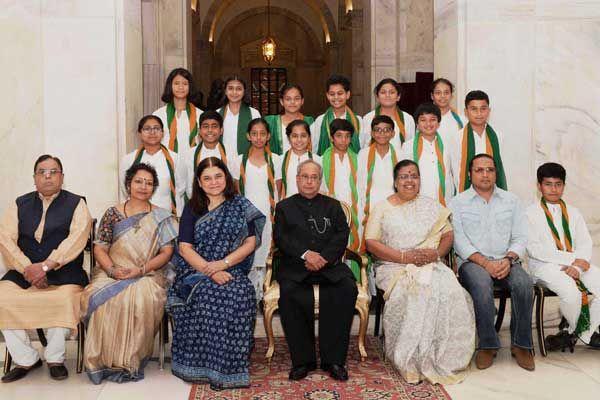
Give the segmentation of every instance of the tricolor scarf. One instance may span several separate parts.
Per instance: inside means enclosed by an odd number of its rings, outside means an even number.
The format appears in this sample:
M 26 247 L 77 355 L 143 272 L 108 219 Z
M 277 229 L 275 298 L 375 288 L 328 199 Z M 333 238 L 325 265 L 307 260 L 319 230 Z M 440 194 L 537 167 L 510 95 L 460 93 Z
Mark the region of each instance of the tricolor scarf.
M 396 125 L 399 129 L 400 141 L 403 145 L 406 140 L 406 129 L 404 121 L 403 112 L 400 108 L 396 106 L 395 111 L 392 117 Z M 375 109 L 375 116 L 381 115 L 381 105 L 377 105 Z
M 272 152 L 280 155 L 283 154 L 283 137 L 286 133 L 281 131 L 282 126 L 281 115 L 270 115 L 265 117 L 265 119 L 268 123 L 271 134 L 269 145 Z M 306 122 L 310 126 L 314 122 L 314 118 L 310 116 L 304 116 L 303 114 L 302 120 Z M 312 144 L 310 142 L 310 132 L 308 132 L 309 138 L 309 148 L 312 148 Z
M 275 179 L 275 173 L 272 153 L 267 145 L 264 149 L 264 157 L 267 163 L 267 186 L 269 191 L 270 217 L 271 223 L 274 223 L 275 205 L 275 192 L 276 188 Z M 239 189 L 241 195 L 245 195 L 246 183 L 246 168 L 249 157 L 254 148 L 250 147 L 242 156 L 242 162 L 240 166 L 240 172 Z
M 541 202 L 541 206 L 543 210 L 554 241 L 558 250 L 562 251 L 573 252 L 572 241 L 569 225 L 569 218 L 565 202 L 561 198 L 560 203 L 562 218 L 562 225 L 564 234 L 565 244 L 561 242 L 559 234 L 553 220 L 553 218 L 547 206 L 546 200 L 542 197 Z M 577 286 L 581 293 L 582 298 L 582 302 L 580 314 L 575 331 L 577 335 L 588 330 L 590 327 L 590 316 L 587 289 L 583 283 L 578 279 L 576 282 Z
M 444 206 L 446 206 L 445 196 L 446 192 L 446 167 L 444 161 L 444 145 L 440 134 L 436 131 L 435 148 L 437 159 L 438 181 L 439 179 L 438 194 L 438 201 Z M 413 161 L 418 164 L 423 151 L 423 142 L 424 138 L 417 129 L 413 142 Z
M 464 125 L 460 117 L 455 111 L 451 109 L 450 111 L 452 116 L 456 122 L 459 127 L 459 129 L 463 129 Z
M 194 161 L 194 171 L 202 159 L 201 157 L 201 153 L 203 146 L 203 142 L 201 141 L 196 148 L 193 159 Z M 227 165 L 227 160 L 226 151 L 222 143 L 218 141 L 217 145 L 220 155 L 222 161 Z
M 175 170 L 175 165 L 173 160 L 168 150 L 165 146 L 161 144 L 161 150 L 165 158 L 167 165 L 169 173 L 170 179 L 170 191 L 171 207 L 171 211 L 173 215 L 177 215 L 176 191 Z M 143 146 L 137 150 L 134 158 L 133 165 L 139 164 L 143 156 L 145 150 Z
M 169 142 L 168 149 L 178 153 L 179 147 L 177 136 L 177 125 L 176 110 L 174 104 L 171 102 L 166 105 L 167 123 L 169 130 Z M 187 101 L 186 106 L 186 111 L 189 121 L 189 147 L 191 148 L 196 144 L 195 141 L 198 134 L 198 128 L 196 111 L 196 107 Z
M 289 162 L 294 153 L 292 149 L 286 151 L 282 163 L 282 190 L 281 199 L 285 199 L 287 192 L 287 173 L 289 165 Z M 308 151 L 307 150 L 308 156 L 308 158 L 312 160 L 313 158 L 312 152 Z
M 370 215 L 370 197 L 373 180 L 374 170 L 375 166 L 376 148 L 376 144 L 372 143 L 369 147 L 367 162 L 367 183 L 366 187 L 365 198 L 364 215 L 362 223 L 363 227 L 363 233 L 361 243 L 360 252 L 364 254 L 366 250 L 365 235 L 365 230 L 369 215 Z M 398 161 L 396 152 L 392 144 L 390 142 L 388 151 L 391 152 L 391 169 L 393 170 Z
M 247 133 L 249 123 L 252 119 L 251 111 L 249 105 L 243 102 L 242 102 L 240 106 L 237 128 L 237 154 L 245 154 L 250 147 L 250 143 L 247 139 L 246 133 Z M 225 120 L 229 106 L 227 103 L 219 111 L 224 120 Z
M 353 150 L 349 148 L 346 154 L 348 158 L 350 166 L 350 174 L 348 183 L 351 189 L 351 221 L 349 247 L 355 251 L 359 250 L 360 242 L 358 231 L 359 224 L 358 217 L 358 201 L 357 178 L 357 155 Z M 329 196 L 336 198 L 335 189 L 335 161 L 336 153 L 332 145 L 323 153 L 322 160 L 323 170 L 325 182 L 327 186 Z M 350 267 L 357 281 L 360 282 L 360 269 L 357 263 L 351 263 Z
M 329 147 L 330 149 L 331 142 L 330 127 L 330 123 L 336 118 L 332 107 L 329 107 L 323 117 L 320 132 L 317 154 L 321 157 Z M 357 154 L 360 150 L 360 140 L 359 142 L 360 124 L 355 114 L 347 105 L 345 119 L 350 121 L 354 128 L 354 132 L 352 136 L 350 148 Z
M 467 190 L 472 185 L 469 176 L 468 166 L 475 155 L 475 144 L 474 133 L 470 123 L 467 123 L 463 130 L 461 153 L 460 175 L 459 192 Z M 486 154 L 492 156 L 495 162 L 497 170 L 496 173 L 496 185 L 502 189 L 507 190 L 506 178 L 500 153 L 498 139 L 497 135 L 490 125 L 486 124 Z

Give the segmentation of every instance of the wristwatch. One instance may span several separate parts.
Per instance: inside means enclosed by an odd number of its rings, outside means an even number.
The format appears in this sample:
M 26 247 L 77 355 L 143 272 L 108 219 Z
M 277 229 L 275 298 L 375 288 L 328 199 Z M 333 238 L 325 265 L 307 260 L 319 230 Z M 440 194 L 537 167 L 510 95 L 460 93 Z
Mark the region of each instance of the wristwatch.
M 230 267 L 230 263 L 228 259 L 226 258 L 224 258 L 223 261 L 226 265 L 228 269 Z
M 517 255 L 516 257 L 510 256 L 509 257 L 508 255 L 504 257 L 507 258 L 511 263 L 512 264 L 513 264 L 519 261 L 519 257 Z
M 46 274 L 49 270 L 49 267 L 44 263 L 41 268 L 42 268 L 42 269 Z

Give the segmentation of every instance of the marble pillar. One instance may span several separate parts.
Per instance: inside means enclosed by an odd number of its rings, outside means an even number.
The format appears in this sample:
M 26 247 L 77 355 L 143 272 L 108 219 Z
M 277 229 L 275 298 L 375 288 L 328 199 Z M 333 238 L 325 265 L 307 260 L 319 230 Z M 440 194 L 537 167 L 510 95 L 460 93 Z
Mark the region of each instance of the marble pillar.
M 0 171 L 2 171 L 3 189 L 0 194 L 0 213 L 19 195 L 34 190 L 32 174 L 34 162 L 39 155 L 49 153 L 62 158 L 65 175 L 64 188 L 87 197 L 87 201 L 93 217 L 100 218 L 105 209 L 118 200 L 118 162 L 135 132 L 136 123 L 142 109 L 141 36 L 141 12 L 139 3 L 119 0 L 109 2 L 92 0 L 10 0 L 4 2 L 0 10 L 0 37 L 4 38 L 0 51 L 0 85 L 5 95 L 0 98 L 3 123 L 0 127 Z
M 600 246 L 600 216 L 596 202 L 600 195 L 600 162 L 597 155 L 600 150 L 600 70 L 594 63 L 600 53 L 600 3 L 593 0 L 570 2 L 562 0 L 508 0 L 483 2 L 476 0 L 435 0 L 435 77 L 445 76 L 456 83 L 457 108 L 462 109 L 464 96 L 469 90 L 482 89 L 490 95 L 492 113 L 490 122 L 504 137 L 503 156 L 507 170 L 509 189 L 519 195 L 526 204 L 537 199 L 535 171 L 541 163 L 549 161 L 560 162 L 567 170 L 567 184 L 565 199 L 579 208 L 583 213 L 596 244 Z M 596 247 L 594 262 L 600 263 L 600 248 Z

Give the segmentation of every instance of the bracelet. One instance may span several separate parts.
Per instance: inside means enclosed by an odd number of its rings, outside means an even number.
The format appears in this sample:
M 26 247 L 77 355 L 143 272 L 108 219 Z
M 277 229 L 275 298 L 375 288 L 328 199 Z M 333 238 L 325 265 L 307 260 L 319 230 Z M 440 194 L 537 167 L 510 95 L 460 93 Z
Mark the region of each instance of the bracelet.
M 105 270 L 106 273 L 109 278 L 114 278 L 114 265 L 111 266 L 106 269 L 108 270 Z
M 227 269 L 228 268 L 231 266 L 229 260 L 226 258 L 224 258 L 223 261 L 226 265 Z

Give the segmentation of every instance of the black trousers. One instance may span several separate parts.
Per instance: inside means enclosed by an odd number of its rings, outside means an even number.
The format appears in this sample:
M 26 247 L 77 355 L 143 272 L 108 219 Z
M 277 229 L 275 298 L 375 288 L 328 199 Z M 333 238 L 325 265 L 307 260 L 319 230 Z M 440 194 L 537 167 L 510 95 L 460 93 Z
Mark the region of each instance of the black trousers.
M 313 284 L 319 284 L 319 330 L 320 356 L 322 364 L 333 364 L 344 365 L 346 360 L 349 342 L 349 336 L 353 318 L 356 299 L 358 293 L 356 283 L 351 277 L 345 277 L 336 282 L 331 282 L 322 276 L 314 275 L 301 282 L 286 280 L 279 280 L 280 290 L 279 308 L 281 321 L 291 356 L 293 367 L 316 363 L 314 325 L 314 307 Z

